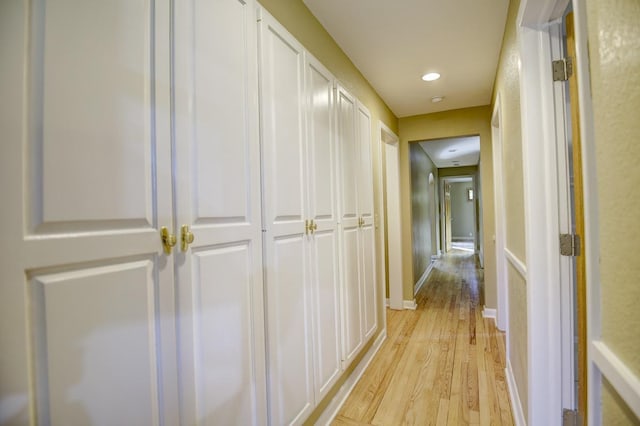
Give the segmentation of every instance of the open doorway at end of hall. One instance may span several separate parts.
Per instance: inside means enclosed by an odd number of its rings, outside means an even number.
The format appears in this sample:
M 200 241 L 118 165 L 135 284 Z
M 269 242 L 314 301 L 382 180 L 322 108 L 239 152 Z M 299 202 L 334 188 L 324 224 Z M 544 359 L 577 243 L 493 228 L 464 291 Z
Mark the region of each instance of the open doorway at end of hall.
M 458 177 L 446 177 L 441 179 L 442 202 L 442 207 L 443 213 L 441 223 L 443 239 L 443 246 L 447 252 L 453 249 L 471 252 L 475 252 L 477 248 L 478 221 L 476 204 L 477 200 L 477 192 L 475 182 L 473 176 L 462 176 Z

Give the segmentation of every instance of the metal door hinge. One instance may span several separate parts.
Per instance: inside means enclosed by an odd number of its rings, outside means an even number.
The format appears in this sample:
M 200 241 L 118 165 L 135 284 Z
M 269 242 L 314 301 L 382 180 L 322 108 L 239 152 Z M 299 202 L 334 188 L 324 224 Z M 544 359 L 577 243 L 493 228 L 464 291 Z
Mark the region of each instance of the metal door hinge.
M 564 256 L 579 256 L 581 247 L 580 242 L 580 236 L 573 234 L 560 234 L 560 254 Z
M 573 72 L 573 62 L 571 58 L 563 58 L 561 59 L 552 61 L 552 69 L 553 81 L 566 81 L 572 76 Z
M 581 426 L 580 415 L 577 410 L 567 409 L 563 409 L 563 426 Z

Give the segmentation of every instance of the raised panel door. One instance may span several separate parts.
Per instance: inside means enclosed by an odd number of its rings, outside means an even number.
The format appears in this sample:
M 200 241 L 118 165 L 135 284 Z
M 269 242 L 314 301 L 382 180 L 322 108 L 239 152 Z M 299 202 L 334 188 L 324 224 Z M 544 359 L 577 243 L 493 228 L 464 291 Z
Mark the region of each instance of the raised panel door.
M 258 126 L 257 47 L 254 1 L 232 0 L 192 0 L 175 9 L 174 25 L 175 43 L 175 88 L 175 161 L 176 233 L 186 224 L 195 237 L 187 247 L 176 247 L 175 254 L 177 275 L 178 343 L 182 423 L 192 425 L 228 424 L 264 424 L 267 414 L 264 333 L 262 256 L 260 201 L 260 159 Z
M 175 333 L 173 319 L 173 259 L 163 253 L 159 232 L 160 226 L 171 226 L 171 192 L 169 72 L 169 1 L 105 2 L 40 1 L 29 4 L 2 4 L 3 60 L 12 63 L 0 73 L 0 88 L 4 96 L 0 112 L 4 137 L 0 150 L 1 190 L 3 198 L 0 251 L 0 346 L 3 350 L 0 378 L 1 424 L 176 424 L 178 408 L 175 390 Z
M 377 323 L 376 305 L 377 297 L 376 287 L 375 234 L 373 200 L 373 186 L 371 138 L 371 120 L 369 111 L 358 101 L 357 108 L 357 122 L 358 160 L 358 212 L 361 220 L 360 233 L 360 275 L 362 295 L 363 332 L 365 339 L 369 338 L 376 329 Z
M 339 199 L 340 241 L 340 256 L 342 299 L 342 360 L 344 369 L 352 361 L 362 346 L 363 342 L 362 301 L 362 292 L 360 276 L 360 244 L 359 233 L 360 219 L 358 212 L 359 151 L 357 137 L 357 100 L 350 95 L 343 87 L 337 86 L 337 126 L 339 162 L 338 184 L 340 195 Z
M 362 281 L 361 285 L 363 293 L 362 299 L 363 303 L 363 323 L 365 339 L 367 339 L 376 331 L 377 325 L 377 297 L 376 274 L 375 251 L 375 227 L 371 224 L 366 224 L 362 226 L 360 234 L 361 242 L 361 272 L 360 277 Z
M 359 101 L 357 104 L 356 135 L 357 143 L 357 188 L 357 207 L 359 216 L 368 223 L 372 223 L 373 219 L 373 183 L 371 138 L 371 120 L 369 111 Z
M 305 229 L 305 222 L 308 218 L 307 203 L 307 185 L 304 116 L 304 52 L 301 45 L 265 11 L 261 11 L 260 32 L 260 59 L 263 198 L 264 248 L 267 332 L 269 411 L 271 424 L 299 424 L 310 414 L 314 404 L 312 343 L 312 310 L 309 280 L 309 237 Z
M 336 162 L 333 99 L 333 76 L 314 58 L 307 54 L 306 70 L 307 124 L 307 143 L 308 205 L 309 216 L 317 227 L 309 240 L 311 247 L 309 252 L 311 256 L 310 267 L 314 319 L 313 324 L 314 348 L 314 381 L 316 402 L 321 400 L 338 378 L 341 369 L 340 324 L 340 295 L 338 257 L 338 224 L 336 186 Z

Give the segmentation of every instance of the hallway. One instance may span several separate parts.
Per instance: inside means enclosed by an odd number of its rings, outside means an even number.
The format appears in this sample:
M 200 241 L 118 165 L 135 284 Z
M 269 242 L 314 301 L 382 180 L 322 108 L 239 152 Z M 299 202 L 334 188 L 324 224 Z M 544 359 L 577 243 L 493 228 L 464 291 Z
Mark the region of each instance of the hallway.
M 474 424 L 509 425 L 513 424 L 505 376 L 505 349 L 504 334 L 497 331 L 493 320 L 483 318 L 480 291 L 483 279 L 481 270 L 476 269 L 476 256 L 464 251 L 452 250 L 448 255 L 437 261 L 426 283 L 416 296 L 418 307 L 416 311 L 395 311 L 387 309 L 388 327 L 387 339 L 334 420 L 333 425 L 379 425 L 383 426 L 405 424 L 425 425 L 430 424 L 445 425 Z

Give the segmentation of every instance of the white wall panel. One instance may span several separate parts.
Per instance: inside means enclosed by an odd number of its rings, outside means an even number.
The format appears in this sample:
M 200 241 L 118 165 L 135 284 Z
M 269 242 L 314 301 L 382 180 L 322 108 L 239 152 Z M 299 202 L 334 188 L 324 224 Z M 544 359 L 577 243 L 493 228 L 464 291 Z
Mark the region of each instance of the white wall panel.
M 158 378 L 158 360 L 156 356 L 158 317 L 155 307 L 159 292 L 154 282 L 153 261 L 144 260 L 135 262 L 33 276 L 30 281 L 30 288 L 35 335 L 34 355 L 38 361 L 36 388 L 39 395 L 38 412 L 40 423 L 57 425 L 76 424 L 110 425 L 115 424 L 159 424 L 158 396 L 160 392 Z
M 252 279 L 254 266 L 253 251 L 249 244 L 242 244 L 209 248 L 194 253 L 192 281 L 194 288 L 195 321 L 194 340 L 198 421 L 204 424 L 255 424 L 263 419 L 254 419 L 256 403 L 255 362 L 260 362 L 253 339 L 252 290 L 255 284 Z
M 42 232 L 102 229 L 115 226 L 151 226 L 153 222 L 153 177 L 152 162 L 155 155 L 153 92 L 153 76 L 152 4 L 148 1 L 77 2 L 68 0 L 48 1 L 34 9 L 37 29 L 34 33 L 32 48 L 32 85 L 30 119 L 33 124 L 30 135 L 30 181 L 32 226 Z

